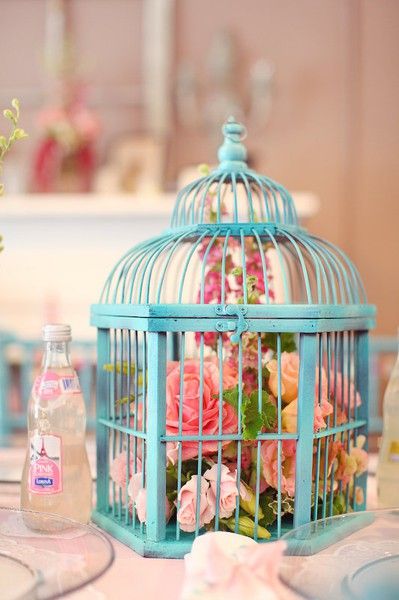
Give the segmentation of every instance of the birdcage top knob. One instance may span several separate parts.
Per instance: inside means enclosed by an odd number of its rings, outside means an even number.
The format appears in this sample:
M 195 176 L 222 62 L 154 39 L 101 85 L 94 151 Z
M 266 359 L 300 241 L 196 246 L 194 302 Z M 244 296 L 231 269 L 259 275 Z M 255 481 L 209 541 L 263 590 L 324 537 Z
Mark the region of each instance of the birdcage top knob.
M 247 155 L 247 149 L 241 142 L 246 138 L 246 130 L 245 126 L 235 120 L 233 116 L 229 118 L 222 127 L 222 132 L 224 136 L 224 141 L 218 152 L 218 157 L 220 161 L 219 169 L 224 170 L 239 170 L 247 167 L 246 163 Z

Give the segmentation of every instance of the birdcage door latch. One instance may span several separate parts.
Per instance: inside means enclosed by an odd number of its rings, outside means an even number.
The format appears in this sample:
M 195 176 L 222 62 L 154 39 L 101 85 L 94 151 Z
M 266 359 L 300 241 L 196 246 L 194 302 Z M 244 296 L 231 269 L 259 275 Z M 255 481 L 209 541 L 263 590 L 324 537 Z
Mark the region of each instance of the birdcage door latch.
M 247 308 L 242 306 L 230 304 L 232 305 L 227 305 L 217 306 L 215 310 L 218 316 L 234 316 L 238 318 L 235 320 L 228 320 L 218 321 L 216 324 L 216 330 L 220 332 L 227 332 L 229 331 L 234 332 L 231 336 L 231 342 L 238 343 L 242 333 L 248 330 L 248 323 L 244 318 L 247 312 Z

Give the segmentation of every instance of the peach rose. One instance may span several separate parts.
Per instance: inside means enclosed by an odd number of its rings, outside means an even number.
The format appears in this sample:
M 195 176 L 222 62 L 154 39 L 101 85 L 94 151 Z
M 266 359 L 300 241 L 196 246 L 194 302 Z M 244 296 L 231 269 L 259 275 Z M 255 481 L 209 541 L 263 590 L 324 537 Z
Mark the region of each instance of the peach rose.
M 182 530 L 188 532 L 194 532 L 196 528 L 197 494 L 197 487 L 198 475 L 193 475 L 190 479 L 181 489 L 178 497 L 180 506 L 176 516 Z M 215 515 L 213 510 L 208 501 L 207 494 L 209 487 L 209 483 L 204 477 L 200 477 L 200 494 L 199 525 L 200 528 L 209 523 Z
M 281 357 L 281 397 L 284 403 L 288 403 L 294 400 L 298 395 L 299 363 L 299 355 L 294 352 L 290 353 L 286 352 L 282 352 Z M 277 399 L 278 395 L 278 361 L 274 359 L 265 364 L 270 374 L 268 384 L 271 392 Z
M 358 476 L 365 472 L 368 466 L 368 453 L 360 447 L 353 447 L 350 452 L 350 457 L 355 460 L 356 464 L 356 469 L 355 474 Z
M 361 486 L 356 486 L 355 491 L 354 498 L 355 496 L 355 502 L 357 505 L 361 505 L 363 504 L 365 500 L 363 488 L 359 487 Z
M 200 391 L 201 385 L 199 360 L 188 360 L 184 361 L 183 386 L 182 421 L 182 435 L 199 435 L 200 429 L 199 407 L 202 403 L 202 435 L 218 435 L 219 431 L 219 368 L 213 361 L 204 361 L 203 366 L 202 391 L 202 399 L 200 399 Z M 180 373 L 180 363 L 173 363 L 168 366 L 166 399 L 167 403 L 166 412 L 166 434 L 178 436 L 179 430 Z M 222 401 L 222 434 L 229 434 L 237 431 L 237 418 L 234 408 Z M 196 457 L 198 453 L 198 441 L 187 441 L 182 443 L 182 459 L 185 460 Z M 217 441 L 205 441 L 202 445 L 202 455 L 208 455 L 218 450 L 218 445 Z M 234 378 L 230 371 L 226 371 L 227 382 L 223 382 L 224 389 L 230 388 Z
M 295 399 L 283 409 L 281 414 L 282 420 L 282 429 L 286 432 L 293 433 L 297 431 L 298 400 Z M 326 420 L 323 418 L 333 413 L 333 406 L 325 399 L 323 399 L 321 405 L 318 404 L 317 399 L 314 405 L 314 431 L 317 431 L 326 427 Z
M 283 440 L 281 443 L 281 491 L 291 496 L 295 495 L 295 470 L 296 444 L 296 440 Z M 278 440 L 266 440 L 262 443 L 261 450 L 261 456 L 263 468 L 263 475 L 267 484 L 276 489 L 278 488 Z
M 239 493 L 237 486 L 237 471 L 231 473 L 226 465 L 222 464 L 221 466 L 219 488 L 218 487 L 218 467 L 217 463 L 204 473 L 204 477 L 209 483 L 209 487 L 207 494 L 208 503 L 215 515 L 216 512 L 217 489 L 219 489 L 219 514 L 220 518 L 229 518 L 235 510 L 237 497 Z M 246 499 L 248 495 L 244 486 L 240 486 L 240 494 Z
M 142 487 L 142 472 L 133 475 L 129 483 L 128 490 L 128 494 L 132 501 L 136 510 L 138 519 L 142 523 L 146 523 L 146 502 L 147 498 L 146 493 L 146 489 Z M 172 512 L 172 508 L 169 502 L 168 498 L 165 498 L 165 514 L 166 522 L 168 522 L 170 518 Z

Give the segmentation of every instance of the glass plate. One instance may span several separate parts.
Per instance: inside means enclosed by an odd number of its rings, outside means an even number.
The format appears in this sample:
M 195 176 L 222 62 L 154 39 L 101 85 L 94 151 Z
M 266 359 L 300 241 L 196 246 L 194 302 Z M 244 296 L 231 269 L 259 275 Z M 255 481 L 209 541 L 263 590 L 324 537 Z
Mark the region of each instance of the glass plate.
M 24 599 L 47 600 L 55 598 L 76 590 L 93 581 L 105 572 L 113 562 L 114 556 L 113 548 L 109 540 L 93 526 L 85 525 L 54 515 L 0 507 L 0 600 L 20 600 Z
M 343 515 L 322 519 L 295 529 L 283 536 L 288 545 L 280 569 L 280 577 L 284 583 L 303 598 L 315 600 L 399 600 L 399 509 L 385 509 Z

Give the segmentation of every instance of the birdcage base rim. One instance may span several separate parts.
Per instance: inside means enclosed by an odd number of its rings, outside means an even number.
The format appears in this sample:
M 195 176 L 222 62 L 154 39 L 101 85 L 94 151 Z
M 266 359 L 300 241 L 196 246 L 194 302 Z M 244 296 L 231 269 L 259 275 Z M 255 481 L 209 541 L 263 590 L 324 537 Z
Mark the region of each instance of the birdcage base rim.
M 157 558 L 182 559 L 186 554 L 190 552 L 195 538 L 193 533 L 190 537 L 184 539 L 167 539 L 155 542 L 147 539 L 144 534 L 132 531 L 131 525 L 126 525 L 114 519 L 110 513 L 105 513 L 95 509 L 92 513 L 92 521 L 100 528 L 105 531 L 120 542 L 127 546 L 140 555 L 147 558 Z M 289 533 L 293 527 L 291 523 L 282 526 L 278 536 L 276 525 L 270 528 L 271 537 L 268 539 L 258 539 L 258 543 L 265 543 L 275 541 L 285 534 Z
M 92 514 L 92 518 L 93 522 L 120 542 L 129 547 L 138 554 L 144 557 L 151 558 L 158 558 L 181 559 L 191 550 L 193 539 L 185 540 L 166 540 L 155 542 L 147 540 L 138 533 L 131 531 L 131 526 L 126 526 L 122 523 L 116 522 L 111 516 L 103 514 L 102 512 L 95 510 Z

